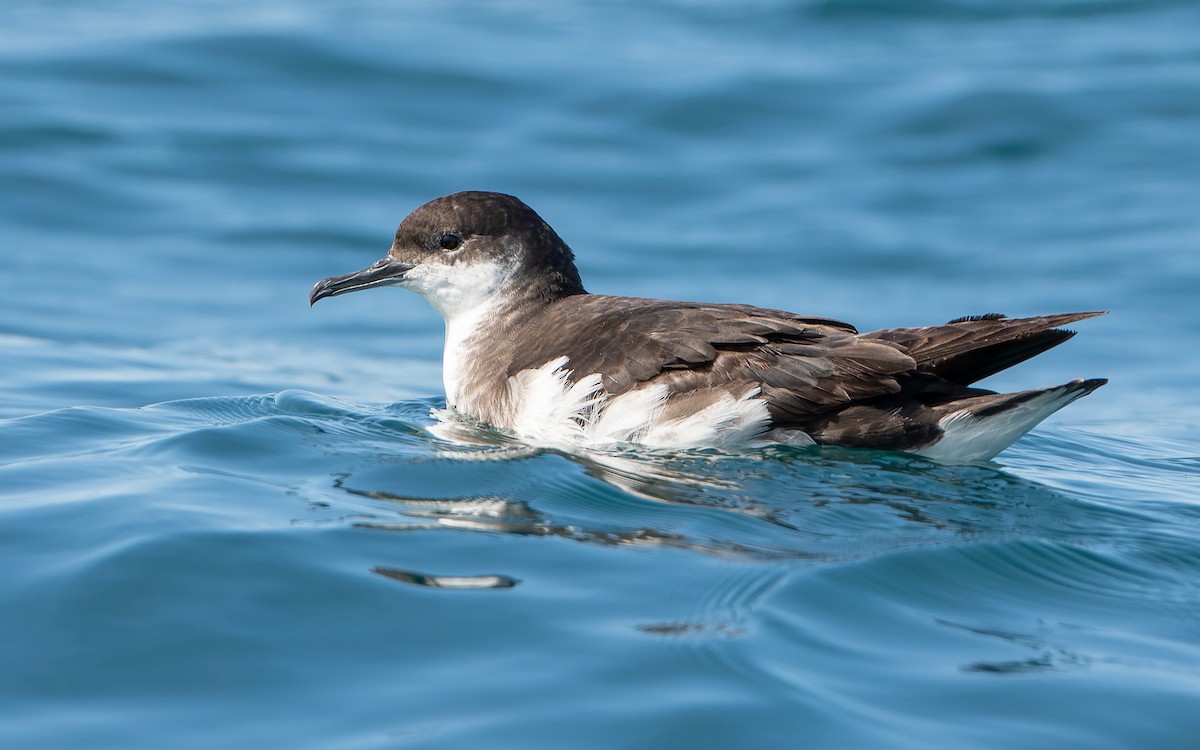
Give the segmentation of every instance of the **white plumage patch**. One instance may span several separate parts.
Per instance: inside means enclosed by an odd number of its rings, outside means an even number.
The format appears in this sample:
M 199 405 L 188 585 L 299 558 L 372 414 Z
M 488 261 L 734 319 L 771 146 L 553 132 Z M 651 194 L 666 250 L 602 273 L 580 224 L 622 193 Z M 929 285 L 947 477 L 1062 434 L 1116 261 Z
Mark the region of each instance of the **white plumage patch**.
M 936 442 L 911 452 L 944 463 L 965 463 L 989 460 L 1011 445 L 1051 414 L 1087 393 L 1073 384 L 1067 384 L 1044 392 L 1006 410 L 983 417 L 965 409 L 948 415 L 938 423 L 945 434 Z
M 443 381 L 449 405 L 455 405 L 459 400 L 463 374 L 472 355 L 466 343 L 483 321 L 494 315 L 507 301 L 500 292 L 513 276 L 513 268 L 498 262 L 461 263 L 455 266 L 437 262 L 426 262 L 418 265 L 404 276 L 403 286 L 425 298 L 445 320 L 446 330 L 443 358 Z
M 710 405 L 686 416 L 670 419 L 662 418 L 669 396 L 666 385 L 654 385 L 612 397 L 603 390 L 601 375 L 592 373 L 571 383 L 567 356 L 561 356 L 538 368 L 521 371 L 508 380 L 515 412 L 509 428 L 529 441 L 556 447 L 600 447 L 631 443 L 662 449 L 747 446 L 766 443 L 762 438 L 770 422 L 765 402 L 758 398 L 758 389 L 752 389 L 739 396 L 726 394 Z
M 509 427 L 519 435 L 537 442 L 552 444 L 573 444 L 579 442 L 585 425 L 592 420 L 603 398 L 600 374 L 595 374 L 574 383 L 569 382 L 570 371 L 562 369 L 568 360 L 567 356 L 561 356 L 536 369 L 524 370 L 509 378 L 508 384 L 513 405 L 513 416 Z

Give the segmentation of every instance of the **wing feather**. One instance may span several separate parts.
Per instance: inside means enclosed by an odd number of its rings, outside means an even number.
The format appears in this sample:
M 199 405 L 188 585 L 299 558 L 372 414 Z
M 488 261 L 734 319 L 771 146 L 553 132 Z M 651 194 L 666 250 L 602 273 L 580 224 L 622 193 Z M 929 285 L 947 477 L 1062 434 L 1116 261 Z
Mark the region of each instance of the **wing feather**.
M 941 326 L 888 329 L 866 333 L 864 337 L 898 344 L 915 359 L 919 370 L 936 375 L 956 384 L 968 385 L 1035 356 L 1074 336 L 1074 331 L 1062 330 L 1060 326 L 1106 313 L 1100 312 L 1082 312 L 1013 319 L 997 314 L 959 318 Z
M 759 387 L 776 422 L 794 423 L 845 404 L 899 391 L 896 375 L 912 370 L 916 362 L 891 341 L 861 338 L 850 324 L 749 306 L 689 303 L 642 299 L 580 295 L 559 300 L 534 321 L 529 321 L 521 337 L 529 344 L 517 348 L 507 374 L 537 367 L 565 353 L 569 358 L 569 367 L 577 377 L 599 372 L 607 390 L 615 396 L 649 382 L 664 383 L 673 394 L 717 387 Z

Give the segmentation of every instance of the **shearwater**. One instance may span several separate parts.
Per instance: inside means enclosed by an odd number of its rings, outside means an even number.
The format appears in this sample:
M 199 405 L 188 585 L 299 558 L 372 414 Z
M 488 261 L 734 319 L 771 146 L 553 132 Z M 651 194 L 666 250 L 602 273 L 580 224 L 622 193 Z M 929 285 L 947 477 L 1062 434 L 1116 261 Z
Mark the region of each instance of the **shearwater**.
M 1061 326 L 1104 313 L 1082 312 L 1013 319 L 997 314 L 963 317 L 942 325 L 861 332 L 842 321 L 738 304 L 712 304 L 590 294 L 585 291 L 569 247 L 539 215 L 514 196 L 473 190 L 438 198 L 416 209 L 400 223 L 388 255 L 364 270 L 318 281 L 309 301 L 380 286 L 397 286 L 419 293 L 443 316 L 446 326 L 443 373 L 447 404 L 461 414 L 541 445 L 597 447 L 636 444 L 657 448 L 734 447 L 775 443 L 832 445 L 907 451 L 950 463 L 989 460 L 1055 411 L 1107 383 L 1105 379 L 1076 380 L 1053 387 L 1003 394 L 972 386 L 976 382 L 1058 345 L 1075 334 Z

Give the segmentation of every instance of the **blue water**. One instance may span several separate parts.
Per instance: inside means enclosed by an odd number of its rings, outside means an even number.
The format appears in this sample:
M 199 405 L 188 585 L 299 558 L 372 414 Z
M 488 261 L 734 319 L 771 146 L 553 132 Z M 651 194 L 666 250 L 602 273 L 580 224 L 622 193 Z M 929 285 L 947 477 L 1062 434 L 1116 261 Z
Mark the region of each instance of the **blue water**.
M 1195 748 L 1200 729 L 1200 88 L 1200 6 L 1167 0 L 687 1 L 612 3 L 173 2 L 70 1 L 0 4 L 0 747 L 11 748 L 952 748 Z M 884 452 L 774 449 L 746 455 L 564 456 L 485 434 L 474 447 L 430 435 L 440 395 L 441 320 L 417 297 L 388 289 L 306 306 L 315 279 L 364 267 L 383 254 L 402 215 L 429 198 L 465 188 L 513 192 L 535 207 L 574 248 L 591 291 L 759 304 L 848 319 L 863 329 L 939 322 L 965 314 L 1111 310 L 1062 347 L 990 381 L 991 388 L 1018 389 L 1098 376 L 1113 382 L 1052 418 L 990 465 L 952 467 Z

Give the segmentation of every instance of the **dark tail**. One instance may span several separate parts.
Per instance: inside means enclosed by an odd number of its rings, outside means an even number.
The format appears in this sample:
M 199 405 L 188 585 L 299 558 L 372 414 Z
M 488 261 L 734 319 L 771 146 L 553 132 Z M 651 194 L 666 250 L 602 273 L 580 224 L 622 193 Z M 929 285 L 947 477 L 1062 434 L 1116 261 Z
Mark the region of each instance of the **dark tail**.
M 936 375 L 952 383 L 969 385 L 1035 356 L 1071 338 L 1076 332 L 1057 327 L 1073 322 L 1106 314 L 1102 312 L 1083 312 L 1014 319 L 997 314 L 959 318 L 941 326 L 881 330 L 865 334 L 865 338 L 875 338 L 899 344 L 917 363 L 917 370 Z

